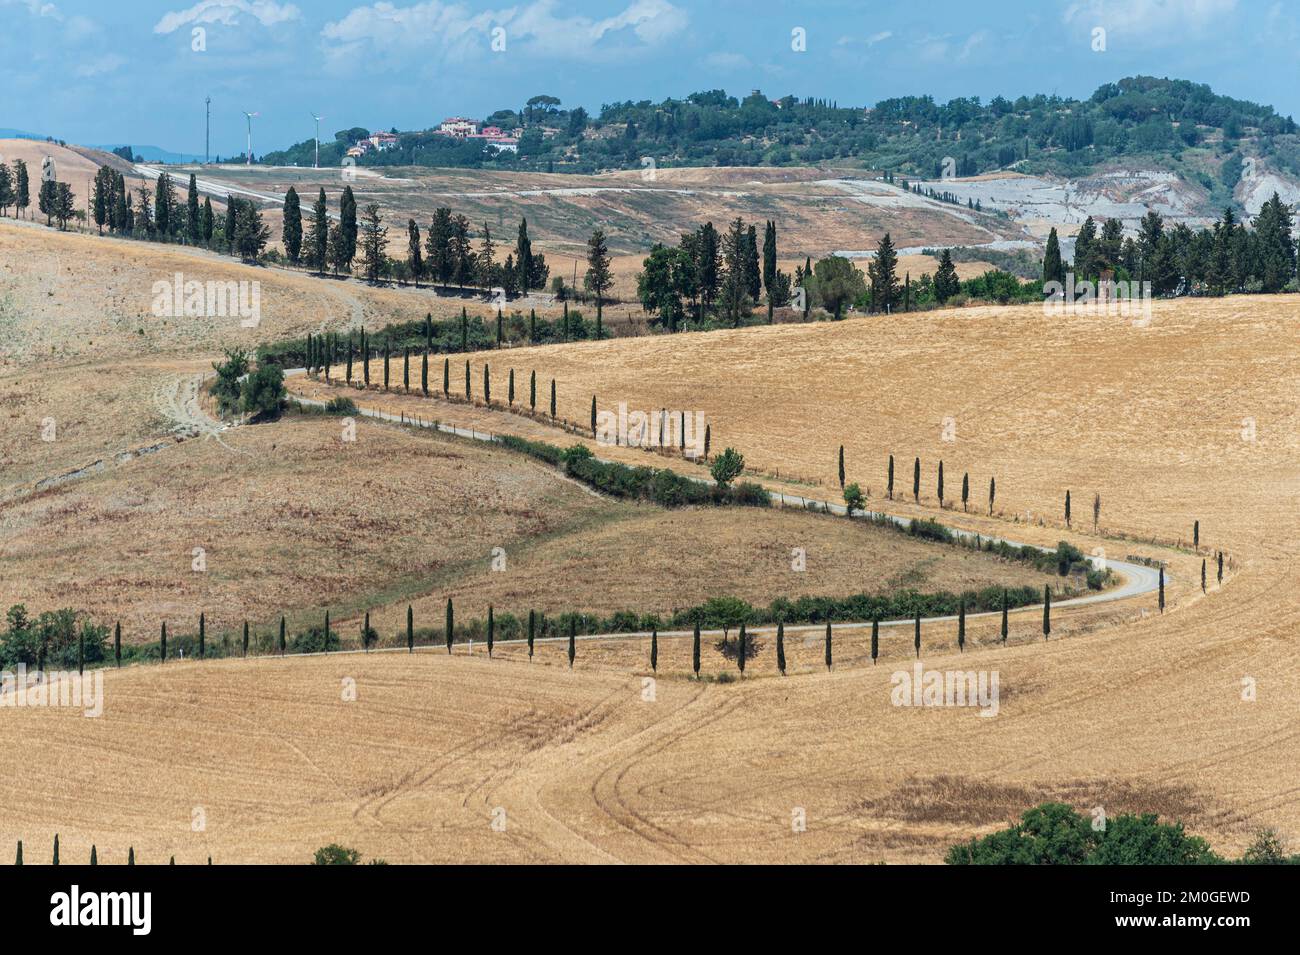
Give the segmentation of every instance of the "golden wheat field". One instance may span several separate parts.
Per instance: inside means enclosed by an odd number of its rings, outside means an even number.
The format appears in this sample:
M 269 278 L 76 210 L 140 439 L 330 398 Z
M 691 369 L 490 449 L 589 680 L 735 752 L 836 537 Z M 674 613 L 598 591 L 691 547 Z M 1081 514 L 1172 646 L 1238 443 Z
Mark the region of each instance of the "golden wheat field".
M 925 624 L 923 666 L 998 671 L 999 713 L 892 704 L 893 673 L 911 667 L 910 628 L 887 628 L 879 664 L 871 665 L 864 631 L 836 631 L 836 666 L 827 672 L 819 633 L 788 636 L 789 677 L 776 673 L 770 633 L 745 678 L 708 643 L 700 681 L 690 678 L 689 638 L 664 637 L 654 678 L 643 638 L 580 641 L 571 671 L 563 641 L 541 643 L 531 663 L 522 647 L 433 649 L 123 667 L 105 674 L 102 718 L 62 709 L 0 708 L 0 740 L 11 752 L 43 754 L 5 782 L 0 843 L 42 845 L 58 830 L 68 858 L 118 859 L 133 845 L 141 861 L 296 862 L 330 841 L 394 862 L 938 862 L 953 841 L 997 828 L 1044 799 L 1177 817 L 1223 852 L 1239 851 L 1262 825 L 1300 840 L 1297 559 L 1300 555 L 1300 371 L 1294 361 L 1300 314 L 1287 296 L 1157 302 L 1149 325 L 1114 316 L 1047 316 L 1040 308 L 978 308 L 519 349 L 468 356 L 476 383 L 484 363 L 557 382 L 559 418 L 586 424 L 591 407 L 703 412 L 715 453 L 730 445 L 745 454 L 749 479 L 816 499 L 838 498 L 837 447 L 874 508 L 1025 542 L 1163 559 L 1169 564 L 1169 605 L 1160 615 L 1153 595 L 1060 611 L 1045 642 L 1033 607 L 1012 615 L 1012 640 L 1000 646 L 992 619 L 972 619 L 967 652 L 957 653 L 953 623 Z M 169 250 L 4 224 L 0 229 L 0 441 L 0 597 L 47 610 L 52 602 L 149 616 L 206 605 L 224 622 L 335 603 L 349 622 L 366 605 L 393 631 L 409 601 L 433 625 L 449 592 L 471 613 L 488 602 L 673 608 L 729 586 L 764 604 L 785 581 L 784 559 L 807 536 L 811 592 L 851 593 L 917 573 L 944 584 L 1012 581 L 1010 568 L 930 555 L 908 538 L 801 512 L 665 512 L 598 499 L 534 461 L 364 418 L 352 458 L 336 450 L 338 419 L 291 415 L 277 423 L 219 430 L 198 384 L 223 346 L 409 318 L 415 296 Z M 264 280 L 268 319 L 255 331 L 147 322 L 149 282 L 180 264 Z M 587 439 L 503 409 L 494 387 L 494 407 L 351 389 L 358 406 L 567 444 Z M 194 536 L 231 555 L 228 572 L 201 585 L 163 565 L 187 565 Z M 702 474 L 701 466 L 624 447 L 600 455 Z M 486 569 L 486 551 L 498 540 L 522 542 L 504 577 Z M 295 376 L 290 391 L 312 398 L 346 389 Z M 954 504 L 963 473 L 971 477 L 970 513 Z M 884 495 L 888 454 L 898 462 L 894 501 Z M 934 484 L 942 458 L 949 490 L 941 513 Z M 911 502 L 912 460 L 922 463 L 920 502 Z M 47 289 L 35 276 L 53 260 L 60 279 Z M 1213 555 L 1228 554 L 1226 582 L 1214 582 Z M 59 423 L 58 440 L 40 440 L 45 417 Z M 1211 558 L 1208 594 L 1198 584 L 1202 557 Z M 987 513 L 988 478 L 998 480 L 993 515 Z M 1062 515 L 1066 490 L 1075 502 L 1071 528 Z

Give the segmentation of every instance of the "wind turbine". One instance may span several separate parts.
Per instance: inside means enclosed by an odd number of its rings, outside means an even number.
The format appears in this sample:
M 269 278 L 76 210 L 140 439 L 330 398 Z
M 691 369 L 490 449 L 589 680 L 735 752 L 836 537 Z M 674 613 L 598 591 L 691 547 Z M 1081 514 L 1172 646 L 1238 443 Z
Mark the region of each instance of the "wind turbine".
M 313 112 L 312 116 L 316 123 L 315 144 L 315 155 L 314 168 L 319 168 L 319 122 L 326 117 L 315 115 Z
M 251 165 L 252 150 L 251 149 L 251 119 L 257 117 L 261 114 L 257 112 L 251 112 L 244 111 L 247 121 L 247 126 L 248 132 L 246 165 Z

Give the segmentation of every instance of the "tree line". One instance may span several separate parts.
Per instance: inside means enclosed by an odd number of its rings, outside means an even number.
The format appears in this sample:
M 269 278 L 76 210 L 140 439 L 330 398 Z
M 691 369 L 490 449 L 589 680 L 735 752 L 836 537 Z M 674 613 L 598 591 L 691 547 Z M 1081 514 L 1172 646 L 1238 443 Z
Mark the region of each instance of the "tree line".
M 1194 230 L 1182 222 L 1169 228 L 1160 214 L 1151 210 L 1142 218 L 1137 235 L 1125 237 L 1121 221 L 1112 218 L 1104 221 L 1099 229 L 1092 217 L 1086 218 L 1076 238 L 1073 266 L 1069 269 L 1062 257 L 1059 238 L 1054 228 L 1049 234 L 1043 264 L 1043 281 L 1065 283 L 1067 270 L 1074 272 L 1076 282 L 1097 280 L 1105 273 L 1111 273 L 1116 281 L 1150 282 L 1152 294 L 1160 296 L 1191 295 L 1220 295 L 1238 292 L 1274 293 L 1296 289 L 1297 249 L 1293 233 L 1293 213 L 1275 191 L 1250 223 L 1250 228 L 1228 207 L 1212 227 Z

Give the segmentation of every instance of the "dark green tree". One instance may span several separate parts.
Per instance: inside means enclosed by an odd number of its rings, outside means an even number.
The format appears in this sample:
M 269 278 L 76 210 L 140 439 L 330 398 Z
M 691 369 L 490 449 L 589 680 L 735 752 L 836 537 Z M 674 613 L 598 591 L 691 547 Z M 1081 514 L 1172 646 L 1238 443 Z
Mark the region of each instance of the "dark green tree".
M 283 210 L 282 243 L 287 257 L 292 264 L 297 265 L 301 256 L 303 235 L 300 200 L 295 188 L 291 185 L 286 192 Z M 195 193 L 194 203 L 197 214 L 197 194 Z M 192 183 L 195 177 L 191 176 L 191 189 L 195 188 Z
M 693 670 L 695 677 L 699 677 L 701 661 L 701 635 L 700 624 L 697 618 L 694 625 L 692 660 Z
M 1050 614 L 1051 606 L 1051 596 L 1050 585 L 1044 585 L 1043 625 L 1043 632 L 1045 640 L 1049 638 L 1051 630 Z

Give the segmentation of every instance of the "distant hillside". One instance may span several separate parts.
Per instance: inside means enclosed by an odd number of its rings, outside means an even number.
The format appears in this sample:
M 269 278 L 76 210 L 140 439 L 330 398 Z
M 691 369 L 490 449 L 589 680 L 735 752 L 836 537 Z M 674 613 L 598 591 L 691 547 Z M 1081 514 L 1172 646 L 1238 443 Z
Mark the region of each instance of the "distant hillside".
M 154 145 L 133 146 L 128 144 L 113 143 L 97 145 L 90 147 L 112 153 L 119 150 L 129 149 L 138 160 L 144 162 L 157 162 L 173 164 L 179 163 L 202 162 L 205 158 L 200 154 L 174 152 Z
M 400 133 L 397 149 L 362 156 L 362 165 L 425 165 L 585 172 L 637 168 L 650 156 L 659 165 L 781 166 L 827 164 L 886 171 L 903 178 L 965 177 L 1004 170 L 1078 178 L 1120 165 L 1168 170 L 1205 188 L 1210 203 L 1229 203 L 1245 162 L 1251 157 L 1280 172 L 1300 175 L 1300 137 L 1295 122 L 1267 106 L 1216 94 L 1208 86 L 1180 80 L 1135 77 L 1104 85 L 1085 101 L 1042 95 L 992 99 L 958 98 L 941 105 L 928 96 L 887 99 L 870 108 L 844 107 L 828 101 L 787 96 L 774 101 L 757 91 L 740 100 L 720 90 L 692 94 L 684 99 L 606 104 L 596 118 L 579 108 L 564 110 L 553 96 L 535 96 L 523 110 L 500 110 L 482 120 L 505 129 L 523 127 L 518 154 L 491 155 L 479 142 L 452 139 L 427 131 Z M 314 154 L 313 140 L 262 157 L 266 163 L 310 165 Z M 321 145 L 321 163 L 335 165 L 358 130 L 350 130 Z

